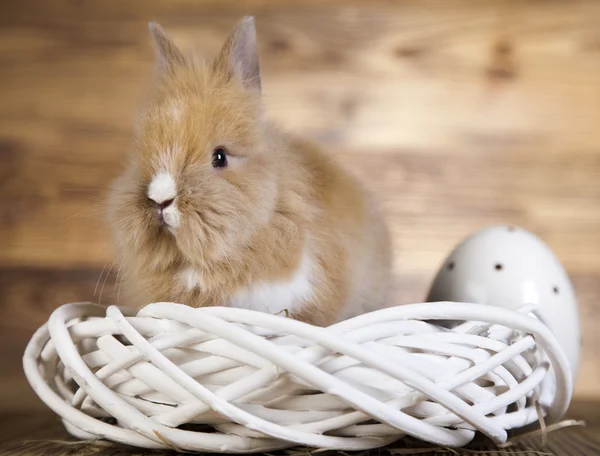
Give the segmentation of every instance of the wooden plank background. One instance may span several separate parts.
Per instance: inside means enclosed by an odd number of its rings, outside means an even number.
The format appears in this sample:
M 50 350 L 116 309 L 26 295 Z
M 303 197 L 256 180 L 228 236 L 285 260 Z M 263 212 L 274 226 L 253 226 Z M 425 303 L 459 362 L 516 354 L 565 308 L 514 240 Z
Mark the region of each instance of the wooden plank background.
M 598 301 L 600 294 L 600 2 L 594 1 L 383 1 L 177 1 L 137 0 L 128 2 L 4 0 L 0 6 L 0 355 L 0 403 L 3 409 L 34 409 L 42 407 L 23 379 L 19 361 L 26 341 L 58 304 L 89 299 L 115 303 L 118 293 L 103 205 L 107 184 L 119 174 L 130 139 L 135 109 L 141 104 L 153 70 L 147 21 L 158 19 L 181 45 L 212 56 L 232 26 L 244 14 L 256 15 L 265 93 L 269 116 L 292 132 L 318 140 L 372 188 L 382 200 L 394 238 L 397 303 L 421 301 L 438 266 L 450 249 L 468 233 L 491 224 L 518 224 L 540 235 L 562 259 L 578 290 L 583 326 L 583 361 L 575 395 L 600 398 L 598 350 L 600 346 Z

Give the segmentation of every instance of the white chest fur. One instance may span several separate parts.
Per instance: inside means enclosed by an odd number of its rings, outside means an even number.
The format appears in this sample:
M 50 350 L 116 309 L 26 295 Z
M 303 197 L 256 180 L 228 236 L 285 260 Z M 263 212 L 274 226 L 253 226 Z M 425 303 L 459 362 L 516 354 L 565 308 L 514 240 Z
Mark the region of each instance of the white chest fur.
M 232 307 L 243 308 L 274 314 L 282 313 L 286 310 L 291 312 L 313 297 L 314 290 L 315 266 L 309 255 L 305 253 L 298 268 L 289 279 L 276 282 L 254 282 L 247 288 L 240 290 L 232 296 L 228 304 Z M 182 286 L 187 290 L 198 288 L 202 290 L 204 286 L 201 274 L 192 268 L 188 268 L 181 271 L 178 278 Z
M 180 282 L 188 291 L 192 290 L 196 288 L 202 289 L 204 287 L 201 274 L 193 268 L 186 268 L 180 272 L 179 277 L 178 276 Z
M 315 265 L 311 258 L 305 254 L 297 270 L 289 279 L 278 282 L 259 282 L 251 284 L 248 288 L 240 291 L 231 298 L 229 306 L 250 309 L 272 314 L 283 313 L 286 309 L 292 312 L 313 296 L 314 273 Z

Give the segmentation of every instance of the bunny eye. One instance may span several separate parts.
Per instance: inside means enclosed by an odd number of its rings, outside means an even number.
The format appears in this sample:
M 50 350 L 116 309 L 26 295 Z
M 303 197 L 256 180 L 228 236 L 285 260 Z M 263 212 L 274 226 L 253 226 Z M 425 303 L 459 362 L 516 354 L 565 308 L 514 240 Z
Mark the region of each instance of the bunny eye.
M 220 146 L 214 149 L 212 156 L 212 164 L 214 168 L 222 168 L 226 167 L 228 163 L 227 156 L 227 151 L 224 147 Z

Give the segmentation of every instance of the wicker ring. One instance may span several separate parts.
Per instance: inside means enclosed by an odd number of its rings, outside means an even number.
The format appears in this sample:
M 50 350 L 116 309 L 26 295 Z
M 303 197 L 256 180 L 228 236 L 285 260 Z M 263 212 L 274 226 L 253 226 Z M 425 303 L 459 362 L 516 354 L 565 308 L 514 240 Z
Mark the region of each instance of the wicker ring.
M 404 305 L 365 314 L 325 328 L 250 310 L 220 307 L 195 309 L 175 303 L 153 303 L 134 314 L 112 306 L 106 309 L 87 302 L 60 306 L 30 340 L 23 359 L 25 373 L 36 394 L 60 417 L 71 434 L 82 439 L 103 439 L 140 447 L 228 453 L 262 452 L 302 445 L 324 449 L 359 450 L 380 447 L 407 435 L 443 446 L 458 447 L 469 443 L 477 430 L 499 443 L 506 442 L 508 430 L 538 421 L 538 407 L 551 423 L 564 416 L 572 395 L 572 380 L 567 359 L 550 330 L 532 315 L 500 308 L 476 304 L 443 302 Z M 454 321 L 452 328 L 434 321 Z

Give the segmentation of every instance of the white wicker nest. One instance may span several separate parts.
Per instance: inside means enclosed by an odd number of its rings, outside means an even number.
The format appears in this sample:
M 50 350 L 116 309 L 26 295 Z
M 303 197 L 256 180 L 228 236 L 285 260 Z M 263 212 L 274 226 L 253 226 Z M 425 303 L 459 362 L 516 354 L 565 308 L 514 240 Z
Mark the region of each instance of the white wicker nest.
M 229 453 L 258 452 L 301 445 L 331 449 L 356 450 L 380 447 L 406 435 L 444 446 L 464 446 L 480 431 L 498 443 L 506 442 L 508 430 L 537 421 L 539 408 L 549 422 L 560 419 L 569 405 L 573 385 L 566 357 L 548 328 L 536 318 L 509 310 L 474 304 L 452 303 L 413 304 L 372 312 L 323 329 L 279 316 L 232 308 L 192 308 L 174 303 L 155 303 L 126 318 L 118 307 L 101 308 L 91 304 L 71 304 L 60 307 L 34 335 L 24 354 L 25 375 L 41 399 L 62 418 L 68 432 L 81 439 L 104 439 L 140 447 Z M 433 324 L 431 320 L 452 320 L 460 322 L 451 329 Z M 207 425 L 191 430 L 189 424 Z

